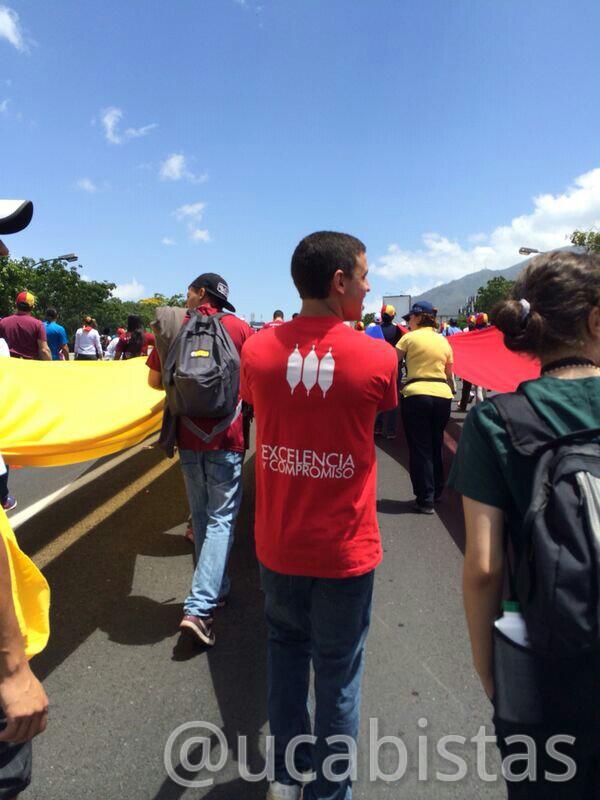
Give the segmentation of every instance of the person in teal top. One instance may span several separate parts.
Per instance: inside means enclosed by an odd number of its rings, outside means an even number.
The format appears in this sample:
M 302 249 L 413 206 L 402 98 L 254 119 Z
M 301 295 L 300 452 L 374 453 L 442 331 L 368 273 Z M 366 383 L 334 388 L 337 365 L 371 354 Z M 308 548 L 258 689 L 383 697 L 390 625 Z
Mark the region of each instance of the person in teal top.
M 521 524 L 532 497 L 532 482 L 536 459 L 516 453 L 497 409 L 489 399 L 473 409 L 467 416 L 448 484 L 463 496 L 466 533 L 463 596 L 475 667 L 488 697 L 494 702 L 497 679 L 502 681 L 501 690 L 522 713 L 522 718 L 507 720 L 496 713 L 494 719 L 500 752 L 504 758 L 528 751 L 522 743 L 506 741 L 512 735 L 528 735 L 536 745 L 535 780 L 531 772 L 523 782 L 507 781 L 509 800 L 600 799 L 600 652 L 564 659 L 550 659 L 514 644 L 510 653 L 501 653 L 511 665 L 508 678 L 494 675 L 494 652 L 493 625 L 500 612 L 503 595 L 506 535 L 516 564 L 523 555 Z M 557 251 L 534 258 L 515 283 L 511 298 L 499 304 L 494 313 L 495 324 L 503 332 L 507 348 L 540 358 L 543 376 L 520 386 L 539 416 L 558 437 L 576 431 L 600 428 L 600 255 Z M 547 773 L 565 775 L 565 762 L 550 757 L 549 737 L 567 734 L 576 738 L 570 746 L 563 743 L 556 748 L 575 765 L 575 774 L 562 782 L 547 780 Z M 530 724 L 532 706 L 536 705 L 537 724 Z M 555 709 L 559 709 L 563 722 L 557 730 Z M 511 648 L 511 644 L 496 640 L 495 647 Z M 523 761 L 515 771 L 524 771 Z
M 48 308 L 46 312 L 44 324 L 46 329 L 47 342 L 52 355 L 52 360 L 69 360 L 69 353 L 65 328 L 56 321 L 58 316 L 57 311 L 53 308 Z

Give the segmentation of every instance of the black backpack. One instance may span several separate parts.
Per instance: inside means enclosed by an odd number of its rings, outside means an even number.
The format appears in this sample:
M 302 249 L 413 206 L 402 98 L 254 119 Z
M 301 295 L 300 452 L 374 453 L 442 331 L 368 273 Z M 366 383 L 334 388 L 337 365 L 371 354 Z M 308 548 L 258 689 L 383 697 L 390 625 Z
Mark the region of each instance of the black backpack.
M 558 657 L 574 656 L 600 649 L 600 428 L 577 431 L 558 438 L 535 410 L 523 391 L 494 397 L 491 401 L 499 412 L 515 450 L 535 463 L 531 501 L 521 526 L 524 549 L 514 572 L 509 568 L 513 596 L 519 601 L 533 649 L 543 654 Z
M 224 314 L 205 315 L 192 310 L 189 320 L 184 323 L 168 351 L 163 370 L 163 381 L 171 414 L 182 417 L 225 418 L 224 425 L 217 426 L 222 430 L 230 425 L 240 412 L 239 394 L 240 378 L 240 359 L 237 350 L 222 321 Z

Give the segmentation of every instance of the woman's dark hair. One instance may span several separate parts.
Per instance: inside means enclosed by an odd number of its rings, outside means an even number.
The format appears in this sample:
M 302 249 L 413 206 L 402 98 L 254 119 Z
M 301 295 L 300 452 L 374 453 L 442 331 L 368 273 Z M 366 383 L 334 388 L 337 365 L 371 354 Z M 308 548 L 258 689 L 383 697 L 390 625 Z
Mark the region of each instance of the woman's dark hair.
M 420 313 L 420 319 L 418 325 L 419 328 L 426 327 L 433 327 L 433 328 L 437 327 L 437 320 L 435 314 Z
M 383 323 L 387 325 L 391 324 L 393 320 L 393 317 L 388 314 L 384 313 L 383 312 L 381 316 L 382 318 L 382 323 Z
M 332 279 L 336 271 L 341 269 L 348 277 L 353 276 L 358 256 L 367 251 L 365 245 L 358 239 L 348 234 L 326 231 L 314 233 L 304 238 L 297 246 L 292 257 L 291 272 L 294 283 L 302 299 L 323 299 L 328 298 Z
M 144 342 L 144 332 L 141 318 L 137 315 L 129 315 L 127 321 L 127 331 L 130 335 L 126 348 L 126 353 L 128 358 L 137 357 L 141 355 Z
M 600 255 L 592 253 L 579 254 L 567 251 L 554 251 L 535 257 L 519 276 L 512 289 L 510 299 L 500 302 L 491 313 L 492 321 L 504 335 L 504 340 L 508 349 L 540 356 L 570 347 L 576 352 L 585 344 L 588 315 L 593 308 L 600 305 Z

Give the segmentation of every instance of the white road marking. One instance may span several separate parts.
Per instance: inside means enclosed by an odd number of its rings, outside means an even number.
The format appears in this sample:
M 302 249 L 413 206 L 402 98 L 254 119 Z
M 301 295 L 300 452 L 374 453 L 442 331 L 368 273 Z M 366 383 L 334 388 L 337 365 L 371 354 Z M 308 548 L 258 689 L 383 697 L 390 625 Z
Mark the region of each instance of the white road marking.
M 95 480 L 99 477 L 149 446 L 155 444 L 158 440 L 158 433 L 143 442 L 111 459 L 97 468 L 41 499 L 14 515 L 9 517 L 11 527 L 14 531 L 21 525 L 54 503 L 59 497 L 63 498 Z

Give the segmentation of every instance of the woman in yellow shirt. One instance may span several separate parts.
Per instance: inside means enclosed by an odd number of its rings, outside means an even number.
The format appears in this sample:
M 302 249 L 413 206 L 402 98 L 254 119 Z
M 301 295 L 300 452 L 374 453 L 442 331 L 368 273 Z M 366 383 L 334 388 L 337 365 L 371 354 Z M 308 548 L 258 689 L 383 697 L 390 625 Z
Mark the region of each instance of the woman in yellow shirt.
M 442 460 L 443 434 L 450 415 L 451 401 L 455 391 L 452 367 L 452 350 L 446 338 L 437 332 L 436 310 L 427 300 L 413 304 L 407 318 L 410 331 L 402 337 L 397 345 L 400 361 L 406 360 L 407 379 L 402 390 L 402 417 L 409 450 L 409 470 L 416 500 L 415 509 L 421 513 L 434 514 L 434 501 L 440 497 L 444 487 L 444 474 Z

